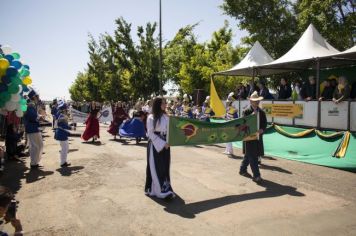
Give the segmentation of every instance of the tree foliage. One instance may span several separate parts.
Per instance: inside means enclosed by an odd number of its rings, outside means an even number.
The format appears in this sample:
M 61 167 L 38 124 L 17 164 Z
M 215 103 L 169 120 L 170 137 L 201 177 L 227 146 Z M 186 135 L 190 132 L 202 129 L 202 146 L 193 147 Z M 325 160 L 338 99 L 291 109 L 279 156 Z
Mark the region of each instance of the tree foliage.
M 221 7 L 224 13 L 237 19 L 239 23 L 239 28 L 248 32 L 248 36 L 243 38 L 239 46 L 233 45 L 233 36 L 232 29 L 227 22 L 219 29 L 212 33 L 211 39 L 205 42 L 198 42 L 194 30 L 198 24 L 188 25 L 181 28 L 171 40 L 167 41 L 163 48 L 163 72 L 162 85 L 169 81 L 176 83 L 182 92 L 191 94 L 197 89 L 203 89 L 207 92 L 209 91 L 210 79 L 214 72 L 222 71 L 230 68 L 241 60 L 252 45 L 258 40 L 275 59 L 288 52 L 311 22 L 333 46 L 340 50 L 348 49 L 355 44 L 356 22 L 355 4 L 349 0 L 223 0 Z M 89 34 L 88 46 L 89 60 L 87 69 L 79 74 L 70 89 L 72 99 L 78 101 L 88 100 L 107 101 L 125 100 L 150 97 L 151 94 L 159 94 L 159 42 L 156 33 L 157 23 L 148 23 L 144 26 L 139 26 L 134 33 L 131 24 L 119 17 L 115 22 L 116 28 L 113 35 L 107 33 L 100 35 L 97 40 Z M 242 78 L 217 76 L 214 81 L 219 94 L 223 97 L 234 89 L 237 83 L 242 81 L 246 82 L 250 78 Z M 272 81 L 270 85 L 275 88 L 278 84 L 278 75 Z M 137 36 L 133 40 L 133 33 Z
M 331 44 L 340 50 L 352 47 L 355 43 L 356 38 L 355 31 L 356 22 L 355 7 L 354 1 L 346 0 L 297 0 L 293 1 L 289 0 L 224 0 L 221 7 L 226 14 L 236 18 L 239 22 L 239 28 L 247 31 L 250 35 L 243 39 L 243 42 L 252 45 L 257 39 L 273 57 L 278 58 L 288 51 L 295 43 L 305 29 L 312 23 Z

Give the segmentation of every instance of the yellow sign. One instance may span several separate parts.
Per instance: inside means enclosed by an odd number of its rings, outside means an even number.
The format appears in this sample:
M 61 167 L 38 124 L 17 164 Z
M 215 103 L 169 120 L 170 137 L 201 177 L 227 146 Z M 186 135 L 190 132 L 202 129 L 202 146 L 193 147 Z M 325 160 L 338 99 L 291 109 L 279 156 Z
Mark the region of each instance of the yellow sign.
M 304 108 L 303 104 L 262 104 L 262 108 L 265 112 L 267 116 L 277 117 L 288 118 L 302 118 L 303 116 Z

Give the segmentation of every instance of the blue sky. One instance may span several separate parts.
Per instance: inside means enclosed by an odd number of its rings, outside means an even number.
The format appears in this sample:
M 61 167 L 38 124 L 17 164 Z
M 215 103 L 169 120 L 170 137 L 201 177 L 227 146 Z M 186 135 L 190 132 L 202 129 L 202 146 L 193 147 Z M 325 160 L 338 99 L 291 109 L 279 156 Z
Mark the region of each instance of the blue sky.
M 102 33 L 107 32 L 111 34 L 115 28 L 114 20 L 121 16 L 127 21 L 132 23 L 135 32 L 137 26 L 150 22 L 158 21 L 158 0 L 63 0 L 59 1 L 41 0 L 0 0 L 0 44 L 9 44 L 13 50 L 20 53 L 23 61 L 30 65 L 34 86 L 40 93 L 42 98 L 47 100 L 57 97 L 70 98 L 68 89 L 75 79 L 78 72 L 84 70 L 88 61 L 87 43 L 89 32 L 96 37 Z M 234 43 L 238 44 L 241 37 L 247 35 L 237 29 L 237 21 L 228 16 L 224 15 L 222 11 L 218 6 L 222 4 L 222 0 L 162 0 L 162 34 L 165 41 L 170 40 L 180 28 L 188 24 L 200 23 L 195 32 L 198 36 L 198 40 L 202 42 L 210 39 L 212 32 L 223 26 L 224 20 L 228 20 L 234 31 Z

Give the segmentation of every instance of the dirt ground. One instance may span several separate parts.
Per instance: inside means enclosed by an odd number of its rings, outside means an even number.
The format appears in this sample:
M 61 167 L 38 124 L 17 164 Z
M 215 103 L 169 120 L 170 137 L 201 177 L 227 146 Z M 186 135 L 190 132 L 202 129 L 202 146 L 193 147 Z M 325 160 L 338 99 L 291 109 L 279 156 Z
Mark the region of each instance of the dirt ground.
M 54 140 L 52 130 L 47 128 L 44 133 L 45 144 L 43 157 L 41 164 L 45 167 L 38 171 L 29 171 L 29 158 L 23 158 L 23 162 L 15 162 L 7 163 L 5 172 L 1 178 L 1 184 L 11 187 L 19 201 L 18 216 L 22 221 L 26 235 L 180 235 L 356 235 L 356 174 L 349 172 L 269 157 L 264 159 L 260 169 L 264 180 L 262 185 L 257 185 L 250 179 L 237 175 L 241 159 L 241 152 L 236 149 L 234 158 L 229 158 L 222 154 L 224 146 L 220 145 L 172 148 L 171 178 L 173 187 L 178 197 L 170 202 L 149 198 L 144 195 L 144 189 L 146 162 L 146 142 L 136 145 L 134 141 L 116 141 L 106 132 L 107 126 L 101 126 L 101 143 L 83 143 L 79 137 L 71 137 L 69 159 L 73 166 L 65 169 L 59 168 L 59 143 Z M 78 132 L 82 131 L 84 127 L 79 127 Z M 12 232 L 7 224 L 6 229 Z

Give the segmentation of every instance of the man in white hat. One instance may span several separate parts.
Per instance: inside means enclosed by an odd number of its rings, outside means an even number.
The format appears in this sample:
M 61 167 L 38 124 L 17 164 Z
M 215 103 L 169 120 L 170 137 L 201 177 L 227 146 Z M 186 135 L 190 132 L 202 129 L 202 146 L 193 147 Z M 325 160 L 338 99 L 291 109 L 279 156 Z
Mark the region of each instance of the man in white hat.
M 244 141 L 243 144 L 243 149 L 244 157 L 240 167 L 240 171 L 239 174 L 243 176 L 249 176 L 247 168 L 249 164 L 253 173 L 253 179 L 256 183 L 260 183 L 262 180 L 259 169 L 258 162 L 258 157 L 264 155 L 263 141 L 262 136 L 267 126 L 267 119 L 265 113 L 259 106 L 260 101 L 263 100 L 263 97 L 259 97 L 258 93 L 256 92 L 252 93 L 249 99 L 251 107 L 243 112 L 243 116 L 247 116 L 251 114 L 258 114 L 259 124 L 258 130 L 259 138 L 258 140 Z

